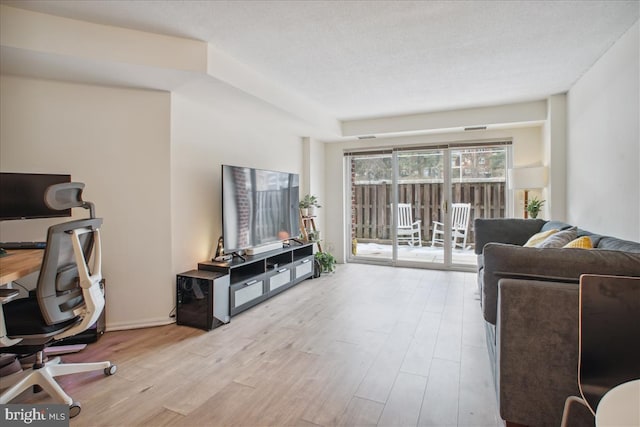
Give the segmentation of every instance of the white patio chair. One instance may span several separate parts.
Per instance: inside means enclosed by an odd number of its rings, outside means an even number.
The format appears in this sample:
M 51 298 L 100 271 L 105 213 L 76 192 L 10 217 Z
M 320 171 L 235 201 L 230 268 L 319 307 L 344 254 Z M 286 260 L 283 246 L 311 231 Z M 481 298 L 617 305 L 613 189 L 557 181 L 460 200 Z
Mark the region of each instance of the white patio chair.
M 465 250 L 468 231 L 470 208 L 470 203 L 452 203 L 452 245 L 454 249 L 458 247 Z M 444 245 L 444 225 L 442 222 L 434 221 L 433 222 L 432 247 L 438 244 Z
M 398 219 L 397 236 L 398 244 L 404 242 L 412 246 L 422 246 L 421 235 L 421 220 L 413 220 L 412 213 L 412 208 L 411 204 L 399 203 L 398 206 Z

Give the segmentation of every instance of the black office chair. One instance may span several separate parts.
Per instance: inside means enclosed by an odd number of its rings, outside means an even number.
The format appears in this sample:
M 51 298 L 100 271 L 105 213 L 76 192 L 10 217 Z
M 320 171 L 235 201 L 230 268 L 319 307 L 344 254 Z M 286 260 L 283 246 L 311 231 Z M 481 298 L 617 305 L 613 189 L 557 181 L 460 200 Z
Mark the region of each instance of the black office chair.
M 52 226 L 48 229 L 46 246 L 34 296 L 12 301 L 4 305 L 4 321 L 8 338 L 21 341 L 7 349 L 16 354 L 25 355 L 36 354 L 36 360 L 32 368 L 2 380 L 2 387 L 10 387 L 0 395 L 0 403 L 6 404 L 34 385 L 40 387 L 56 400 L 69 405 L 71 418 L 80 413 L 80 404 L 72 400 L 62 389 L 53 377 L 62 375 L 99 370 L 103 370 L 106 376 L 115 374 L 116 366 L 108 362 L 62 364 L 59 357 L 45 363 L 44 349 L 52 343 L 82 332 L 95 323 L 104 308 L 105 301 L 101 286 L 101 249 L 100 234 L 101 218 L 95 218 L 93 204 L 82 200 L 83 183 L 67 183 L 50 186 L 44 199 L 51 208 L 60 210 L 76 207 L 82 207 L 90 210 L 90 218 L 75 220 Z
M 607 392 L 616 386 L 629 381 L 640 378 L 640 277 L 628 277 L 585 274 L 580 279 L 578 386 L 582 397 L 571 396 L 566 400 L 562 425 L 574 424 L 571 414 L 580 412 L 573 406 L 576 402 L 585 406 L 594 418 L 599 401 Z

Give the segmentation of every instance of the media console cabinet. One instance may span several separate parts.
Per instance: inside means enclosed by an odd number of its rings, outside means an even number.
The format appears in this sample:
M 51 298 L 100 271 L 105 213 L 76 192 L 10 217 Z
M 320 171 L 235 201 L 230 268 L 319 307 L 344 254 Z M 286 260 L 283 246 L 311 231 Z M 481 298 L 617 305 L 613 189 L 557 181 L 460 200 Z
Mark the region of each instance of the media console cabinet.
M 177 275 L 177 302 L 176 319 L 178 324 L 186 324 L 210 330 L 222 323 L 229 322 L 229 316 L 233 316 L 270 298 L 313 276 L 314 264 L 313 243 L 293 244 L 289 246 L 252 256 L 245 256 L 245 260 L 235 257 L 227 262 L 206 261 L 198 263 L 198 269 Z M 186 301 L 193 301 L 206 299 L 206 309 L 200 308 L 205 321 L 192 323 L 193 311 L 188 308 Z M 213 313 L 213 306 L 220 307 L 215 301 L 216 296 L 225 303 L 228 299 L 228 311 L 226 316 L 218 310 L 218 315 Z M 185 295 L 185 283 L 191 283 L 189 290 Z M 195 283 L 198 295 L 191 294 Z

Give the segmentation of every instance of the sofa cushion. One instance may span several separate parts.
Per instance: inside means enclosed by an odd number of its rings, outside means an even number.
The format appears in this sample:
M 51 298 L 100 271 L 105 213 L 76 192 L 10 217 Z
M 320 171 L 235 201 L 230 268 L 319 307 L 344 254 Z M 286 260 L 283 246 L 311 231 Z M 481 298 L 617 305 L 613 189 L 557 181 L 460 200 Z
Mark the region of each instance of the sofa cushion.
M 545 223 L 542 227 L 540 231 L 544 231 L 554 229 L 560 230 L 564 230 L 568 229 L 572 227 L 572 225 L 562 222 L 563 221 L 550 220 Z
M 612 237 L 605 236 L 599 239 L 596 247 L 599 249 L 603 249 L 621 251 L 629 252 L 634 253 L 640 253 L 640 243 L 631 241 L 624 240 Z
M 588 249 L 592 249 L 593 245 L 590 238 L 587 236 L 583 236 L 575 239 L 565 245 L 564 248 L 569 248 Z
M 561 248 L 565 245 L 573 240 L 577 238 L 577 227 L 571 227 L 571 228 L 561 231 L 552 234 L 548 237 L 542 242 L 536 245 L 536 247 L 541 248 Z
M 529 247 L 535 247 L 539 244 L 543 242 L 550 236 L 556 233 L 560 230 L 556 229 L 550 229 L 548 230 L 539 232 L 530 237 L 526 243 L 522 246 Z
M 597 234 L 593 233 L 589 231 L 579 228 L 578 229 L 578 237 L 587 236 L 590 238 L 593 248 L 597 248 L 600 240 L 604 236 Z

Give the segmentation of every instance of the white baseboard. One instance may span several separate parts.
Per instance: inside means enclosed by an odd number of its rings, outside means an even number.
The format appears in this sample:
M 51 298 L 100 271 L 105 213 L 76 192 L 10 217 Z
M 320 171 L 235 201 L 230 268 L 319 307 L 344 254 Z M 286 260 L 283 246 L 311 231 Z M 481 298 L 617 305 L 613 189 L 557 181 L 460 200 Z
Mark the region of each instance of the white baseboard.
M 175 323 L 175 318 L 164 318 L 160 319 L 152 319 L 144 321 L 136 322 L 107 323 L 105 328 L 106 332 L 134 329 L 138 329 L 151 327 L 164 326 L 170 324 Z

